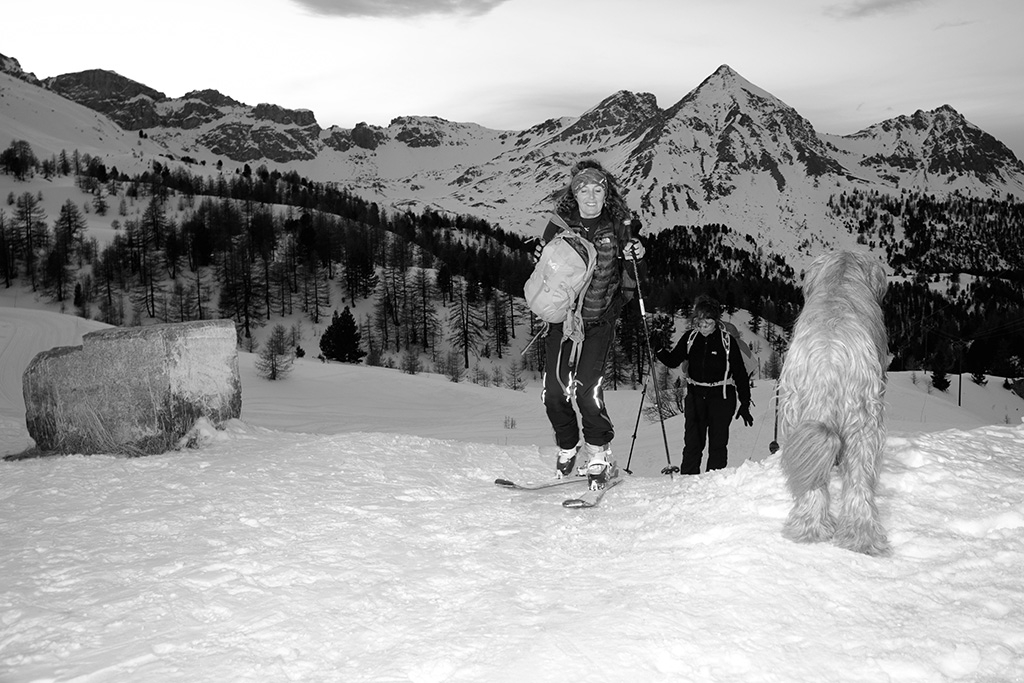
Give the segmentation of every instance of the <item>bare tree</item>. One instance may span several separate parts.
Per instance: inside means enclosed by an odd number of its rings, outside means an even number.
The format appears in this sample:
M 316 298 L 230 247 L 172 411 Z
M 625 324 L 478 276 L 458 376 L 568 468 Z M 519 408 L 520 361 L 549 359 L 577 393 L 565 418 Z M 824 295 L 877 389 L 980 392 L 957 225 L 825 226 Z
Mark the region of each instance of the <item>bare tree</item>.
M 266 379 L 271 380 L 283 379 L 291 371 L 294 360 L 294 354 L 288 338 L 288 332 L 283 324 L 277 324 L 273 328 L 269 337 L 255 364 L 257 372 Z

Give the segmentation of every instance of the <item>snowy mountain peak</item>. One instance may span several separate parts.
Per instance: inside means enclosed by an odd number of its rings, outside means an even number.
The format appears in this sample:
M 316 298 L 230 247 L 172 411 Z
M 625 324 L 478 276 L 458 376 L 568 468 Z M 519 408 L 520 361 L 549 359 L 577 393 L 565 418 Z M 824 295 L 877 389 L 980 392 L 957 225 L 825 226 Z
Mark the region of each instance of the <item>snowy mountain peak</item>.
M 931 111 L 918 110 L 911 115 L 903 115 L 886 120 L 846 137 L 829 137 L 840 152 L 861 157 L 857 162 L 858 174 L 868 174 L 886 183 L 928 191 L 967 191 L 987 196 L 1003 187 L 1018 194 L 1024 174 L 1024 164 L 1001 142 L 971 123 L 950 105 L 945 104 Z
M 812 125 L 794 109 L 766 91 L 754 85 L 724 64 L 676 106 L 673 114 L 700 118 L 706 123 L 717 126 L 721 135 L 728 135 L 729 129 L 746 128 L 752 140 L 762 140 L 753 151 L 758 154 L 764 149 L 771 148 L 775 155 L 786 157 L 791 151 L 779 147 L 785 147 L 783 136 L 788 136 L 795 145 L 813 149 L 815 154 L 824 156 L 826 153 Z M 815 173 L 821 169 L 809 169 Z
M 615 124 L 632 125 L 644 123 L 653 116 L 661 113 L 655 96 L 650 93 L 635 93 L 625 90 L 620 90 L 602 101 L 597 105 L 583 114 L 577 122 L 587 122 L 592 125 L 600 123 L 607 125 Z
M 833 157 L 810 123 L 788 105 L 723 65 L 665 113 L 663 120 L 652 126 L 627 162 L 633 187 L 639 191 L 640 214 L 653 223 L 659 215 L 670 224 L 696 224 L 704 222 L 735 223 L 730 217 L 752 212 L 758 214 L 754 226 L 778 219 L 779 207 L 789 203 L 791 195 L 806 195 L 824 175 L 843 180 L 849 174 Z
M 559 142 L 566 142 L 586 148 L 596 145 L 606 147 L 610 142 L 619 140 L 643 126 L 654 117 L 661 115 L 655 95 L 648 93 L 637 93 L 621 90 L 603 100 L 597 105 L 586 112 L 558 134 L 555 139 Z
M 727 65 L 723 65 L 666 112 L 668 116 L 675 116 L 681 110 L 704 109 L 703 113 L 716 113 L 720 117 L 739 106 L 750 108 L 781 108 L 790 109 L 783 102 L 766 91 L 747 80 Z

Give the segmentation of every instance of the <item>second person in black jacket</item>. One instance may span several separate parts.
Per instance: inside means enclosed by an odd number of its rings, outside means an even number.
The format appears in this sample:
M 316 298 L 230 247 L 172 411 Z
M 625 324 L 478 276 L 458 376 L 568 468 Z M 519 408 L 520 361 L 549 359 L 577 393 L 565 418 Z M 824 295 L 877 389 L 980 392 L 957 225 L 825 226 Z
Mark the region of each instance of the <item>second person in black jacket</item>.
M 734 415 L 749 427 L 754 423 L 749 411 L 751 397 L 749 380 L 738 341 L 724 329 L 720 320 L 722 308 L 714 298 L 702 296 L 695 301 L 691 318 L 692 328 L 686 332 L 672 350 L 659 350 L 656 354 L 658 360 L 669 367 L 677 367 L 684 362 L 688 365 L 685 370 L 688 385 L 684 405 L 685 433 L 680 470 L 682 474 L 700 474 L 704 446 L 708 445 L 707 471 L 725 468 L 728 462 L 729 429 Z

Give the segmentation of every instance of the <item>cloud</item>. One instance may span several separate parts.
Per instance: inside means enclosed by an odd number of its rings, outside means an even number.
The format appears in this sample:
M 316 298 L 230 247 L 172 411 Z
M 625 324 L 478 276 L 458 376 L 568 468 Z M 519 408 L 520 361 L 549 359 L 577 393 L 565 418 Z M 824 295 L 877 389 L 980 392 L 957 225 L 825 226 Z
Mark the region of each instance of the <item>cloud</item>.
M 480 16 L 510 0 L 291 0 L 296 4 L 317 15 L 349 17 L 398 18 L 431 15 L 449 15 Z
M 936 26 L 936 30 L 950 29 L 961 28 L 978 23 L 974 21 L 961 21 L 959 22 L 947 22 L 941 23 Z
M 839 19 L 858 19 L 882 14 L 910 9 L 930 3 L 932 0 L 854 0 L 830 6 L 824 12 Z

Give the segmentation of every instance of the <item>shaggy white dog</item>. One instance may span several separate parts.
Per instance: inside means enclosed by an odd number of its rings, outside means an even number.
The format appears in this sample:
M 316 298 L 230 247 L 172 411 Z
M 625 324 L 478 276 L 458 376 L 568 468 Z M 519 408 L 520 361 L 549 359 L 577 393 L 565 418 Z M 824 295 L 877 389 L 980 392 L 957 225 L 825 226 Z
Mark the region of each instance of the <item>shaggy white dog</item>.
M 797 321 L 779 381 L 779 403 L 782 449 L 781 464 L 795 502 L 783 529 L 784 536 L 798 542 L 817 542 L 831 539 L 838 546 L 870 555 L 887 555 L 890 548 L 875 505 L 875 490 L 885 438 L 883 419 L 888 347 L 881 302 L 888 286 L 882 263 L 862 253 L 841 251 L 819 256 L 810 266 L 804 281 L 805 305 Z M 832 468 L 837 465 L 842 483 L 838 514 L 834 518 L 830 511 L 829 481 Z

